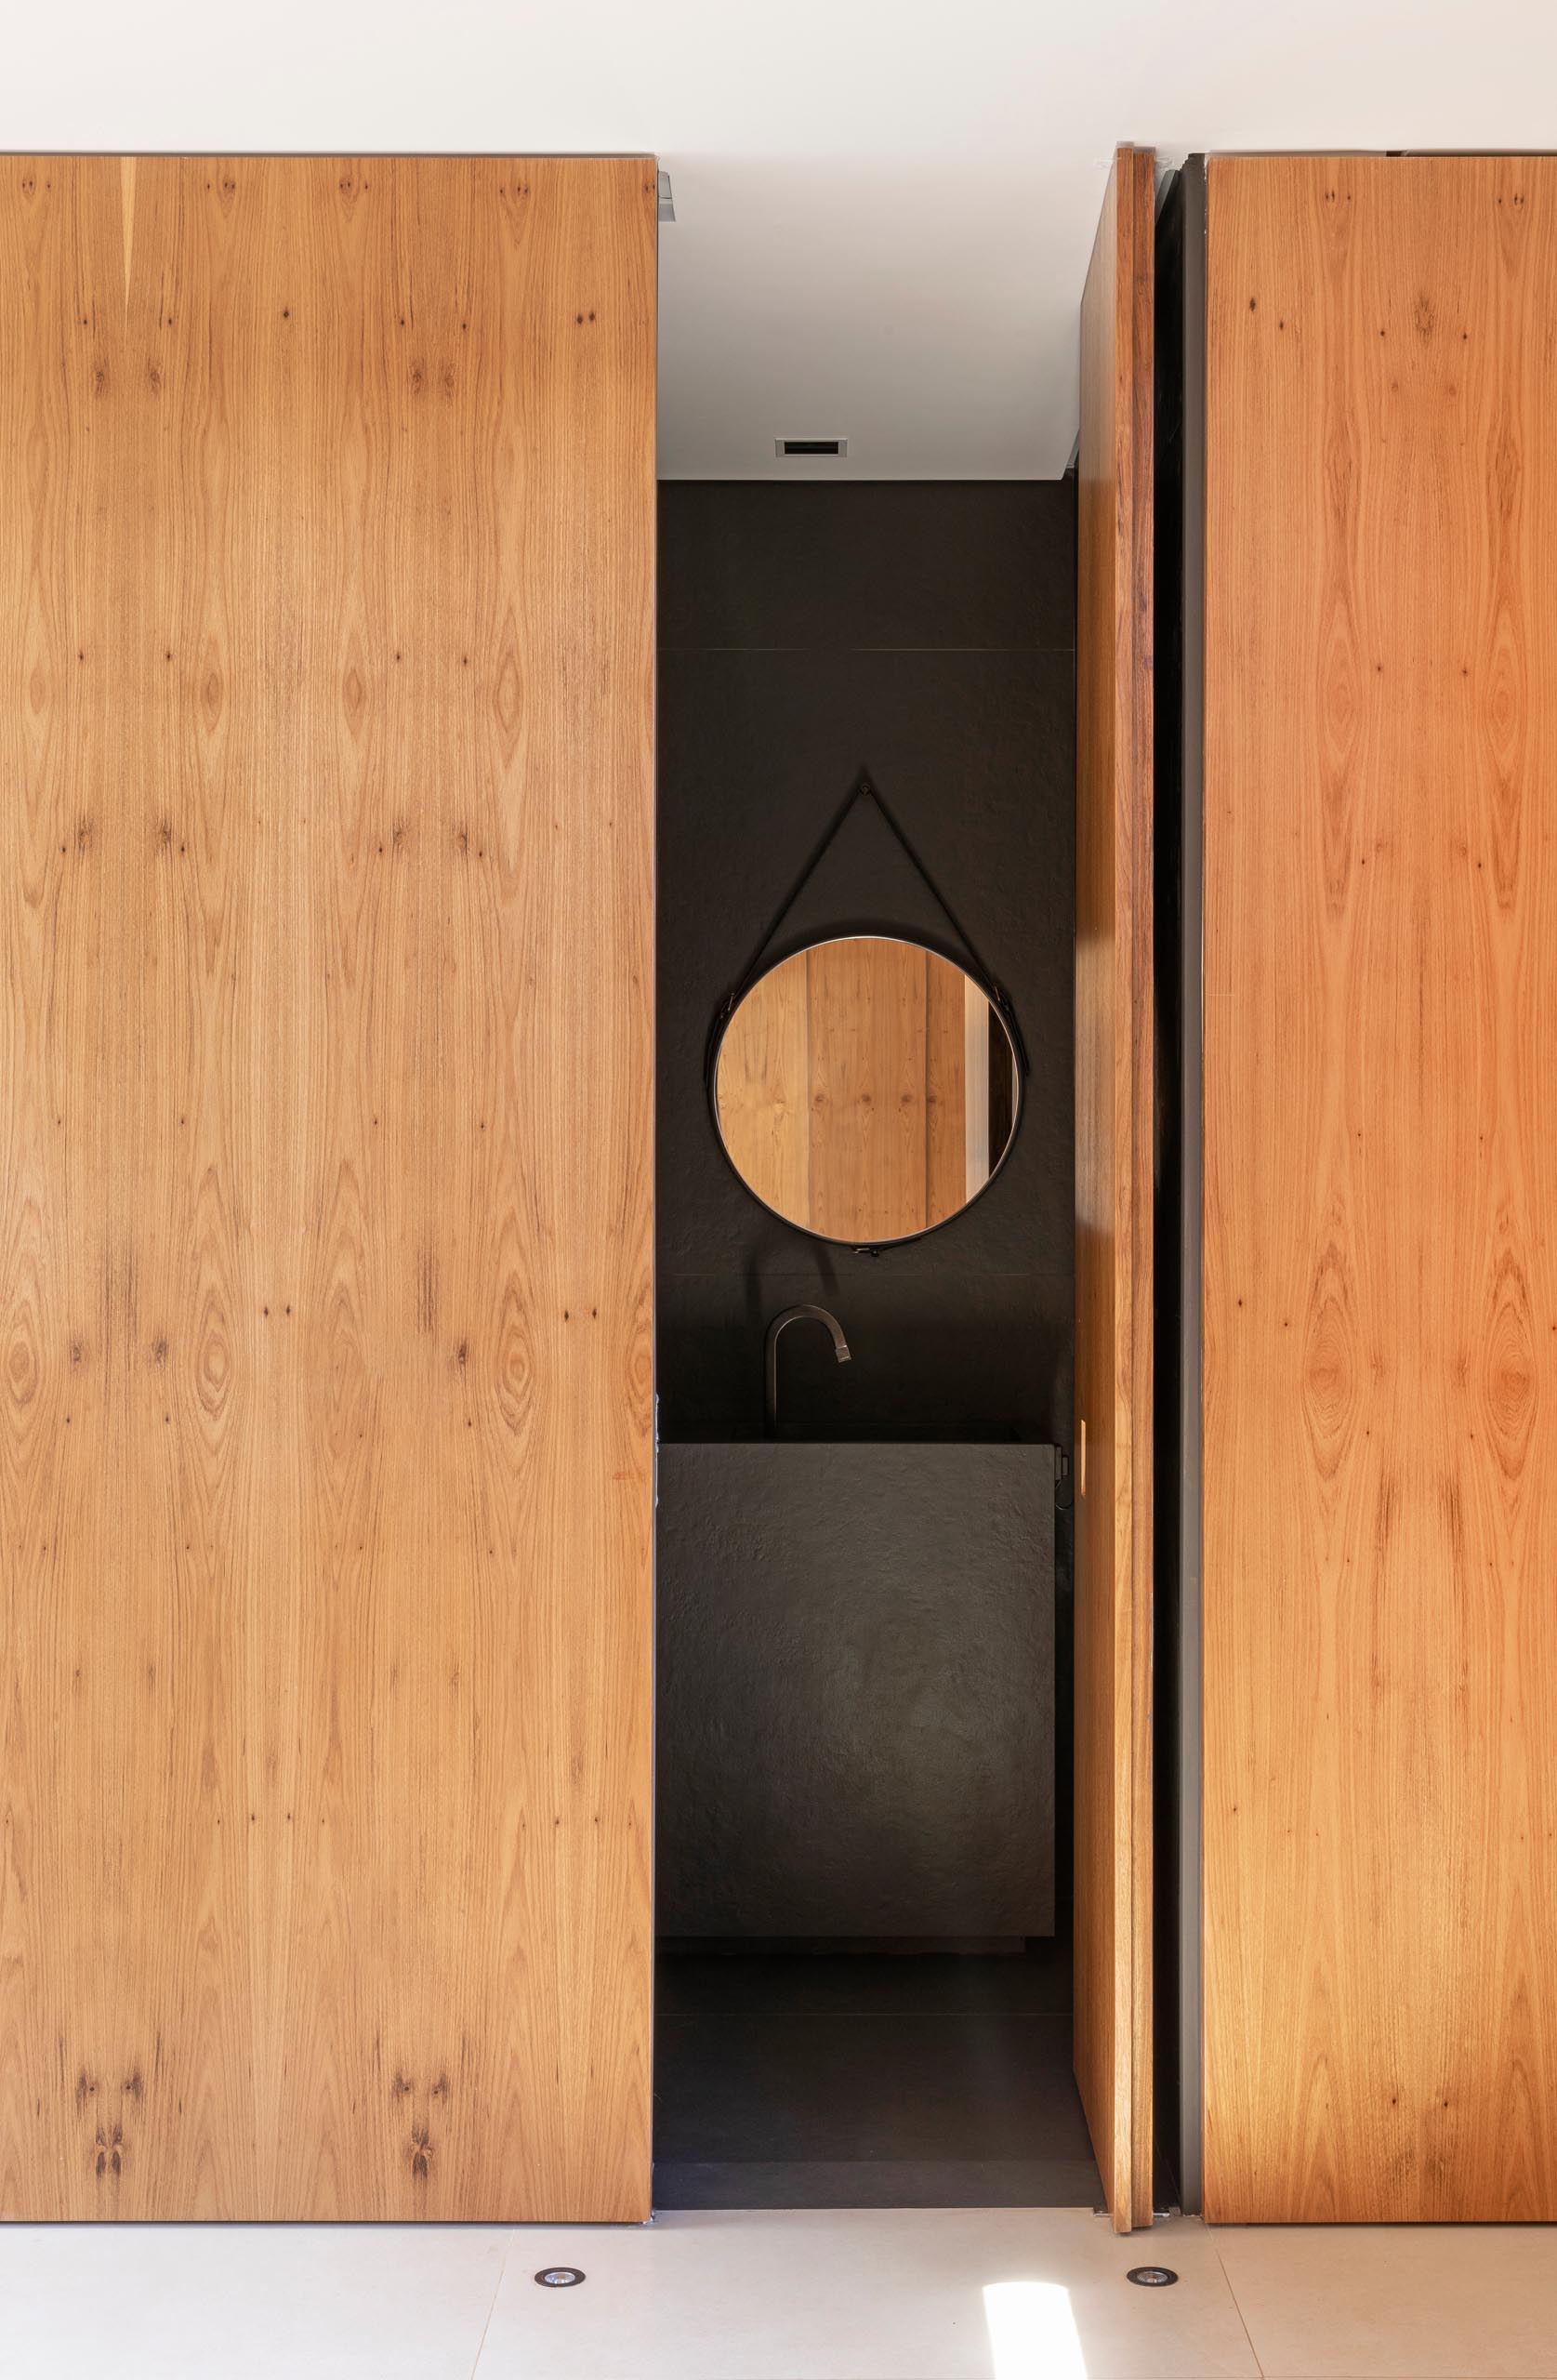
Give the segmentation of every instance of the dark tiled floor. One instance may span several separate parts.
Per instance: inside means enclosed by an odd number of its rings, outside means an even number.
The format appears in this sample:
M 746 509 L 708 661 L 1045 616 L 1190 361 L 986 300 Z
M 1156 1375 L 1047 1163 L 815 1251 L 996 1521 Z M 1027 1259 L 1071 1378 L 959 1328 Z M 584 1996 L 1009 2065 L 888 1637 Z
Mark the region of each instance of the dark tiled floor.
M 1016 1956 L 661 1956 L 656 2015 L 655 2203 L 660 2206 L 1094 2205 L 1102 2194 L 1071 2068 L 1068 1948 L 1045 1943 Z

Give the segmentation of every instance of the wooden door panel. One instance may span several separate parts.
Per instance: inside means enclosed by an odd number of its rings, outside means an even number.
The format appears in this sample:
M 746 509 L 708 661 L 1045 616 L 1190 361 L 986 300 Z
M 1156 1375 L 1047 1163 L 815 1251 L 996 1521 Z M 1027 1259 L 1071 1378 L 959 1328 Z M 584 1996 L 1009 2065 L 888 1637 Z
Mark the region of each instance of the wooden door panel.
M 640 2218 L 648 2212 L 651 1706 L 652 611 L 655 177 L 648 161 L 44 158 L 0 166 L 0 1412 L 5 1669 L 0 1909 L 0 2213 L 23 2217 Z
M 1152 2220 L 1151 1831 L 1153 1010 L 1151 676 L 1154 155 L 1121 148 L 1110 181 L 1083 302 L 1079 472 L 1077 690 L 1075 1765 L 1075 2067 L 1103 2184 L 1117 2229 Z
M 1557 1281 L 1549 1221 L 1557 1204 L 1557 853 L 1551 804 L 1557 767 L 1557 162 L 1546 158 L 1218 159 L 1209 166 L 1205 845 L 1205 2210 L 1219 2220 L 1550 2220 L 1557 2216 Z

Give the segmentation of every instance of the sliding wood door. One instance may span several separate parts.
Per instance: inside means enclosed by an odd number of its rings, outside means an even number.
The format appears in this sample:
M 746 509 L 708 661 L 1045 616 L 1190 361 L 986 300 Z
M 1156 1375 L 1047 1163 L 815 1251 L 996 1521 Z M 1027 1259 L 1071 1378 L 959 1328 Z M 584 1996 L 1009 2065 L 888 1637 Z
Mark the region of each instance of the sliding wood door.
M 642 2218 L 650 2182 L 652 639 L 655 192 L 650 161 L 50 158 L 0 165 L 0 2214 L 34 2217 Z
M 1152 2207 L 1151 1782 L 1153 1140 L 1154 1122 L 1151 695 L 1154 156 L 1127 147 L 1115 157 L 1083 303 L 1079 489 L 1076 1052 L 1075 1937 L 1075 2067 L 1106 2195 L 1117 2229 L 1150 2223 Z
M 1219 2220 L 1557 2219 L 1557 160 L 1338 157 L 1223 159 L 1209 165 L 1205 834 L 1205 2212 Z

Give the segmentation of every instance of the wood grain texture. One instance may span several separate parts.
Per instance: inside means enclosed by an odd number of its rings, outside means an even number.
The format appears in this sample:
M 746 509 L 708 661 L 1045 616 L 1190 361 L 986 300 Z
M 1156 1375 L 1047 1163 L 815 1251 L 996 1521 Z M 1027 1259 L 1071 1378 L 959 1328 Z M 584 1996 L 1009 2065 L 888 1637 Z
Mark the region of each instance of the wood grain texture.
M 923 946 L 885 937 L 855 936 L 799 950 L 759 978 L 740 1000 L 719 1043 L 713 1087 L 719 1130 L 735 1169 L 757 1196 L 786 1219 L 829 1237 L 870 1245 L 911 1236 L 957 1213 L 990 1178 L 990 1075 L 1001 1069 L 1002 1145 L 1009 1140 L 1015 1070 L 1009 1041 L 983 988 L 955 964 Z M 969 1118 L 983 1118 L 977 1143 L 970 1139 Z
M 1083 301 L 1078 511 L 1076 1104 L 1076 1438 L 1087 1446 L 1075 1507 L 1075 2070 L 1115 2228 L 1149 2224 L 1153 2208 L 1151 1845 L 1153 1006 L 1151 672 L 1154 154 L 1122 147 L 1111 175 Z
M 802 1221 L 811 1211 L 811 1137 L 808 954 L 800 950 L 761 977 L 734 1011 L 719 1047 L 715 1089 L 719 1130 L 734 1168 L 761 1198 L 782 1215 Z
M 933 953 L 922 954 L 925 985 L 925 1221 L 931 1225 L 956 1214 L 983 1185 L 989 1171 L 986 1132 L 981 1171 L 970 1186 L 968 1111 L 982 1084 L 984 1108 L 988 1105 L 988 1001 L 980 985 Z M 983 1048 L 977 1052 L 982 1068 L 970 1080 L 969 1010 L 975 1010 L 983 1032 Z
M 0 1516 L 5 1619 L 0 1919 L 0 2214 L 22 2217 L 642 2218 L 649 2190 L 652 1401 L 651 1271 L 654 177 L 649 161 L 46 159 L 0 164 Z
M 990 1177 L 992 1147 L 1003 1148 L 1009 1137 L 1015 1112 L 1016 1074 L 1014 1064 L 1001 1080 L 1002 1053 L 996 1044 L 1003 1036 L 987 1001 L 970 977 L 964 985 L 963 1023 L 963 1156 L 965 1194 L 971 1198 Z
M 811 1065 L 811 1210 L 813 1228 L 829 1236 L 864 1242 L 917 1232 L 925 1228 L 927 1191 L 926 967 L 924 952 L 906 943 L 860 937 L 818 945 L 808 953 L 809 1044 Z
M 1209 166 L 1206 681 L 1205 1700 L 1206 2213 L 1218 2220 L 1551 2220 L 1557 2217 L 1557 160 L 1351 158 L 1221 159 Z

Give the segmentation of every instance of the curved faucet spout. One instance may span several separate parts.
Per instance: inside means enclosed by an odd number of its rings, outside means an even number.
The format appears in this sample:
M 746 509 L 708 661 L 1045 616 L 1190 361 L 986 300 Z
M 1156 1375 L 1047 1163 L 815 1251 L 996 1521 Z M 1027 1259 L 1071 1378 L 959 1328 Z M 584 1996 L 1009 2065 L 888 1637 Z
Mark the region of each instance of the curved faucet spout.
M 787 1325 L 800 1319 L 812 1319 L 825 1325 L 832 1338 L 836 1359 L 840 1365 L 851 1361 L 851 1351 L 841 1327 L 833 1314 L 815 1304 L 801 1303 L 785 1310 L 772 1320 L 766 1334 L 765 1359 L 765 1410 L 766 1435 L 771 1438 L 777 1436 L 778 1414 L 778 1341 Z

